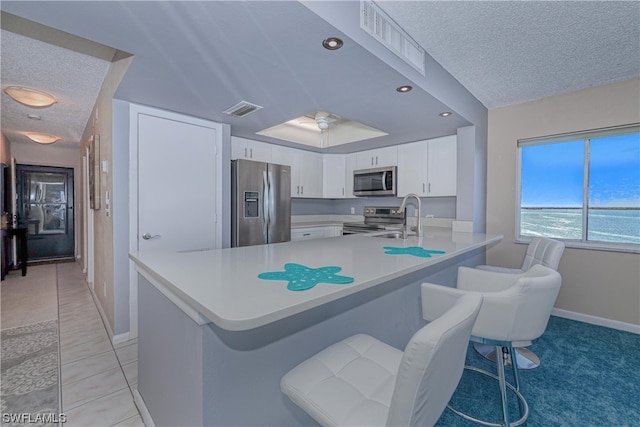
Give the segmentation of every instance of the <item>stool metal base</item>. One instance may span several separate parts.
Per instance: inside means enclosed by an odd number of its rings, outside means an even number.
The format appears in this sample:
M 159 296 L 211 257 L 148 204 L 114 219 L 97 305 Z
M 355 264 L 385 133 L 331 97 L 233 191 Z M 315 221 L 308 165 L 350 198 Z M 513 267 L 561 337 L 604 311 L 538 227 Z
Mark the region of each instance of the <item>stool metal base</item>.
M 456 414 L 470 421 L 483 425 L 492 427 L 514 427 L 524 424 L 529 415 L 529 410 L 527 402 L 522 395 L 514 386 L 507 382 L 505 382 L 506 387 L 514 393 L 518 399 L 519 406 L 522 414 L 521 418 L 514 422 L 510 422 L 508 426 L 506 426 L 502 423 L 495 423 L 478 419 L 464 413 L 448 404 L 446 407 Z M 499 377 L 487 371 L 471 366 L 465 366 L 464 369 L 474 371 L 495 379 L 501 381 Z
M 522 347 L 515 348 L 517 367 L 520 369 L 532 369 L 537 368 L 540 364 L 540 360 L 537 355 L 526 348 Z M 496 362 L 496 347 L 492 345 L 477 343 L 473 344 L 475 351 L 490 361 Z M 507 366 L 511 366 L 511 356 L 507 361 Z

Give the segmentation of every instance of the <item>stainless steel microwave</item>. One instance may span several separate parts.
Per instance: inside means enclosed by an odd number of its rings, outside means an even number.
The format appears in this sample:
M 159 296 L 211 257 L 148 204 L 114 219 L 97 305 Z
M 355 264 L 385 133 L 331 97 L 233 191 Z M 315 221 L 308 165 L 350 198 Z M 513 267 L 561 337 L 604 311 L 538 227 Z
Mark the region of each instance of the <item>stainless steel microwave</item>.
M 354 185 L 353 194 L 356 196 L 395 196 L 397 193 L 397 167 L 393 166 L 384 167 L 360 170 L 354 171 Z

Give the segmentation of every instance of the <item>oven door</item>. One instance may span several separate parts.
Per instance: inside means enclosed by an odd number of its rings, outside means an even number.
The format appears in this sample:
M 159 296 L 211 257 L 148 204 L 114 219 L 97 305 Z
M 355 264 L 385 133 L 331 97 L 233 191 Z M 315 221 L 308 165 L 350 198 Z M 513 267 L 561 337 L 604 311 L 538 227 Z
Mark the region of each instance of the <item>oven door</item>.
M 396 195 L 396 183 L 397 167 L 385 167 L 383 168 L 379 168 L 354 171 L 354 196 L 371 196 Z

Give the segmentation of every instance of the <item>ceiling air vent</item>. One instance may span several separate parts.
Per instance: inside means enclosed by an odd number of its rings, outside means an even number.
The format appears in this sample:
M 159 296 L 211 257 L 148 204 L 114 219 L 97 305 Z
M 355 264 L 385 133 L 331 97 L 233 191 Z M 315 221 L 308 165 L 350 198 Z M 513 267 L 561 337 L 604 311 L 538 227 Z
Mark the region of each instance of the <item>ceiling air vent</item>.
M 258 110 L 263 108 L 263 107 L 244 101 L 242 101 L 237 104 L 222 112 L 235 117 L 244 117 Z
M 424 77 L 425 73 L 425 53 L 424 49 L 393 21 L 373 2 L 363 0 L 361 3 L 361 15 L 360 24 L 361 28 L 367 32 L 395 54 L 421 73 Z

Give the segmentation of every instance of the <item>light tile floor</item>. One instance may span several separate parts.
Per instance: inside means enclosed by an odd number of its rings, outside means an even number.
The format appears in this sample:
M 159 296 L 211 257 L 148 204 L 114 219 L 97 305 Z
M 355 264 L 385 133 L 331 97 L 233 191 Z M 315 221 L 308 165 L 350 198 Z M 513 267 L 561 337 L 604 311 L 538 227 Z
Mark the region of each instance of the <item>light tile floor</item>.
M 61 391 L 62 411 L 68 417 L 64 427 L 79 426 L 145 426 L 133 401 L 132 391 L 137 386 L 137 343 L 134 339 L 114 347 L 110 341 L 79 265 L 75 263 L 63 263 L 29 267 L 27 276 L 22 278 L 18 272 L 11 272 L 2 283 L 0 290 L 2 298 L 1 325 L 4 329 L 58 318 L 60 333 Z

